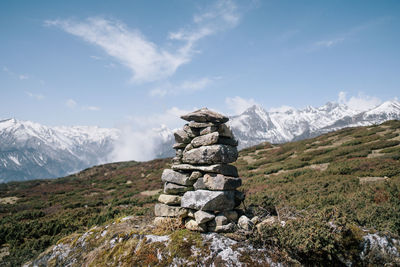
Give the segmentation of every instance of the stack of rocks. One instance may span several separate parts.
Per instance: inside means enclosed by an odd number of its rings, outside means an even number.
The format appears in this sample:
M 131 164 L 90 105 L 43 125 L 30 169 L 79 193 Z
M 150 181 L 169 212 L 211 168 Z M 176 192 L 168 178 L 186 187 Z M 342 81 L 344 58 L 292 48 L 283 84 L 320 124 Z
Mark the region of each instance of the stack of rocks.
M 230 119 L 220 114 L 204 108 L 180 117 L 190 123 L 174 133 L 176 143 L 174 147 L 177 156 L 173 158 L 172 169 L 165 169 L 161 177 L 164 184 L 164 194 L 160 195 L 159 202 L 155 207 L 156 221 L 166 217 L 178 217 L 184 220 L 186 228 L 197 231 L 230 232 L 234 230 L 238 219 L 238 214 L 235 209 L 244 200 L 244 195 L 235 189 L 242 185 L 236 167 L 228 164 L 236 161 L 238 154 L 237 147 L 238 143 L 235 139 L 230 128 L 225 123 Z

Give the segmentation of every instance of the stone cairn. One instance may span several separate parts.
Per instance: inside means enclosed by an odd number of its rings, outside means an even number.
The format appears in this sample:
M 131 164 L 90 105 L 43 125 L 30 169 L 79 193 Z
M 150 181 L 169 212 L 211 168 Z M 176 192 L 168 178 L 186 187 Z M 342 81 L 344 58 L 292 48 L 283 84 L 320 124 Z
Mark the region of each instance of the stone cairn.
M 234 232 L 238 218 L 238 212 L 234 209 L 239 206 L 244 199 L 244 194 L 236 190 L 242 183 L 235 166 L 228 164 L 235 162 L 238 156 L 237 146 L 238 142 L 234 137 L 230 128 L 225 123 L 230 119 L 220 114 L 203 108 L 180 117 L 190 123 L 174 133 L 176 143 L 173 147 L 176 151 L 176 156 L 172 161 L 172 167 L 163 171 L 161 179 L 164 183 L 164 191 L 158 199 L 160 203 L 155 205 L 156 223 L 161 223 L 167 217 L 177 217 L 182 219 L 187 229 L 204 232 Z

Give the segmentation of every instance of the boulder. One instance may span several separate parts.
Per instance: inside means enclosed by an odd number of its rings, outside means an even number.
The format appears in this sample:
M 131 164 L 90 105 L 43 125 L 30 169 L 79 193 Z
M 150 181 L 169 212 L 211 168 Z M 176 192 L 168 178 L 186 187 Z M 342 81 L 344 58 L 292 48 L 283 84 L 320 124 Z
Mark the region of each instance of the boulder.
M 157 203 L 155 206 L 155 216 L 160 217 L 182 217 L 182 218 L 187 216 L 187 210 L 181 207 L 177 206 L 169 206 L 165 204 Z
M 203 108 L 181 116 L 181 118 L 187 121 L 204 122 L 223 123 L 228 122 L 229 118 L 219 113 L 209 110 L 207 108 Z
M 220 215 L 217 215 L 215 218 L 216 226 L 220 226 L 228 224 L 228 218 L 226 216 L 222 215 L 218 214 Z
M 182 158 L 183 156 L 183 149 L 176 149 L 176 157 Z
M 198 128 L 198 129 L 207 127 L 212 126 L 217 126 L 219 125 L 214 123 L 208 122 L 198 122 L 190 121 L 188 125 L 190 125 L 188 126 L 195 129 Z
M 208 229 L 204 226 L 206 225 L 198 224 L 195 220 L 191 219 L 189 220 L 185 223 L 186 230 L 187 229 L 193 231 L 206 232 L 207 230 Z
M 195 148 L 197 147 L 204 146 L 212 145 L 217 143 L 219 139 L 219 135 L 218 132 L 213 132 L 215 133 L 211 133 L 204 135 L 196 137 L 191 141 L 191 145 Z
M 183 129 L 179 129 L 175 132 L 174 133 L 174 137 L 176 142 L 179 143 L 190 143 L 192 139 L 192 138 L 189 137 L 186 131 L 182 130 Z
M 225 124 L 221 124 L 220 126 L 219 124 L 218 130 L 219 134 L 221 137 L 225 137 L 229 138 L 234 139 L 234 138 L 231 128 L 229 126 Z
M 195 190 L 207 189 L 206 185 L 204 183 L 203 178 L 199 178 L 194 184 L 193 186 Z
M 238 226 L 244 230 L 247 231 L 251 231 L 253 229 L 254 225 L 253 223 L 247 216 L 243 215 L 239 218 L 238 222 Z
M 223 144 L 233 146 L 238 146 L 238 141 L 234 139 L 230 138 L 223 137 L 219 137 L 218 142 L 218 144 Z
M 159 202 L 169 205 L 179 205 L 181 201 L 181 197 L 176 195 L 173 195 L 161 194 L 158 199 Z
M 211 213 L 199 210 L 200 211 L 196 211 L 194 214 L 195 221 L 199 224 L 202 224 L 212 220 L 215 218 L 215 215 Z
M 183 158 L 175 157 L 170 161 L 174 164 L 181 164 L 182 162 L 181 158 L 182 159 Z
M 189 191 L 184 194 L 181 200 L 181 207 L 199 210 L 208 211 L 218 211 L 231 210 L 235 207 L 234 196 L 234 191 L 217 191 L 199 190 L 196 191 Z
M 215 173 L 219 173 L 225 175 L 234 177 L 238 177 L 238 172 L 236 167 L 232 165 L 224 164 L 215 164 L 207 166 L 198 166 L 187 164 L 175 164 L 170 167 L 174 170 L 189 171 L 195 171 L 195 170 L 204 172 Z
M 181 149 L 186 147 L 188 145 L 185 143 L 176 143 L 173 145 L 173 149 Z
M 189 151 L 184 152 L 182 160 L 184 163 L 195 164 L 204 164 L 231 163 L 237 160 L 238 154 L 236 147 L 226 145 L 216 144 L 218 145 L 203 146 L 198 148 L 194 148 Z
M 184 125 L 183 129 L 187 134 L 190 138 L 193 138 L 200 135 L 199 130 L 198 128 L 193 128 L 189 127 L 189 125 L 187 124 L 185 125 Z
M 193 181 L 195 181 L 201 177 L 203 176 L 201 172 L 197 171 L 193 171 L 190 176 L 189 179 Z
M 181 185 L 192 185 L 193 183 L 193 182 L 188 174 L 184 174 L 170 169 L 164 169 L 161 178 L 163 182 L 167 182 L 176 184 Z
M 188 144 L 183 151 L 183 154 L 186 153 L 186 152 L 191 150 L 192 148 L 193 150 L 193 145 L 192 144 Z M 182 156 L 183 158 L 183 155 Z
M 167 194 L 173 194 L 171 195 L 179 194 L 183 194 L 183 193 L 192 189 L 192 187 L 182 186 L 184 185 L 179 185 L 172 183 L 165 183 L 164 188 L 164 193 Z
M 219 128 L 218 126 L 210 126 L 206 127 L 200 130 L 199 134 L 202 135 L 211 134 L 209 133 L 217 132 Z
M 261 235 L 263 228 L 264 228 L 272 226 L 279 223 L 278 217 L 276 216 L 272 216 L 265 219 L 256 225 L 257 230 Z
M 234 232 L 235 228 L 235 224 L 233 223 L 228 223 L 228 224 L 220 226 L 216 226 L 215 228 L 215 232 L 220 233 L 229 233 Z
M 219 174 L 205 174 L 203 178 L 204 185 L 210 190 L 215 190 L 219 191 L 226 190 L 234 190 L 242 184 L 242 180 L 239 178 L 232 177 L 226 176 Z

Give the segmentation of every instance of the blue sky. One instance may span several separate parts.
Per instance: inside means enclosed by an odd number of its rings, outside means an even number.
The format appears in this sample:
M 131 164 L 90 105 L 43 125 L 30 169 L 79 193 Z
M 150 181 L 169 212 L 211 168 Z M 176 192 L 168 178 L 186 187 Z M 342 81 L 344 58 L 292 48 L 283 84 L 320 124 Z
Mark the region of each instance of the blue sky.
M 178 114 L 195 108 L 206 106 L 228 114 L 235 114 L 252 104 L 257 103 L 268 109 L 285 105 L 301 108 L 309 105 L 318 106 L 337 100 L 340 92 L 346 92 L 345 101 L 358 100 L 370 105 L 398 97 L 400 86 L 400 1 L 202 1 L 173 0 L 169 1 L 0 1 L 0 118 L 14 117 L 18 119 L 30 120 L 49 125 L 95 125 L 113 127 L 129 123 L 139 128 L 162 123 L 174 128 Z

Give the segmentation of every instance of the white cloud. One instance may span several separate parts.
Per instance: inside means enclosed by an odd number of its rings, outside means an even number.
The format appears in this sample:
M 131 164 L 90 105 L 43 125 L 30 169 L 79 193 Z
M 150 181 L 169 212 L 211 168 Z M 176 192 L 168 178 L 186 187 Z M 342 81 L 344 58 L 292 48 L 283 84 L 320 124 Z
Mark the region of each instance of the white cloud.
M 65 104 L 68 108 L 73 109 L 77 106 L 77 102 L 76 101 L 72 99 L 68 99 L 65 103 Z
M 186 63 L 190 62 L 193 55 L 196 51 L 194 49 L 196 42 L 205 37 L 227 29 L 236 26 L 239 20 L 239 16 L 236 11 L 236 6 L 232 1 L 226 0 L 218 0 L 216 4 L 202 13 L 193 17 L 194 24 L 177 32 L 173 32 L 169 34 L 169 39 L 184 42 L 174 51 L 170 51 L 150 41 L 137 29 L 131 30 L 123 23 L 116 21 L 107 20 L 103 18 L 95 18 L 91 17 L 84 21 L 60 20 L 51 20 L 45 21 L 45 25 L 58 27 L 71 34 L 80 37 L 84 40 L 101 48 L 109 55 L 116 59 L 131 70 L 133 75 L 132 79 L 136 82 L 146 82 L 158 80 L 166 78 L 174 74 L 179 67 Z
M 127 118 L 129 122 L 119 128 L 121 132 L 121 135 L 116 144 L 112 153 L 111 161 L 116 161 L 137 160 L 141 161 L 153 159 L 159 152 L 160 145 L 166 141 L 171 132 L 167 129 L 172 129 L 181 128 L 185 122 L 179 117 L 182 115 L 191 111 L 187 110 L 183 110 L 176 107 L 173 107 L 160 114 L 155 114 L 147 116 L 128 116 Z
M 99 107 L 95 106 L 83 106 L 82 108 L 83 110 L 94 111 L 98 111 L 101 109 Z
M 253 98 L 247 99 L 242 98 L 238 96 L 231 98 L 229 97 L 225 99 L 225 102 L 228 108 L 234 112 L 234 115 L 240 114 L 244 112 L 245 110 L 254 105 L 258 105 L 256 101 Z
M 149 92 L 150 96 L 157 96 L 162 97 L 166 95 L 177 95 L 183 93 L 192 93 L 197 91 L 201 91 L 214 82 L 214 80 L 218 79 L 218 77 L 214 78 L 211 78 L 206 77 L 196 80 L 187 80 L 177 85 L 174 85 L 170 83 L 165 83 L 161 86 L 157 87 L 153 89 Z
M 343 37 L 339 37 L 341 38 L 337 38 L 326 40 L 322 40 L 317 42 L 316 41 L 314 45 L 317 47 L 321 47 L 330 48 L 345 41 L 345 38 Z
M 296 110 L 295 108 L 290 106 L 284 105 L 282 105 L 282 106 L 274 108 L 274 107 L 271 108 L 267 111 L 271 112 L 275 112 L 282 113 L 290 111 Z
M 22 75 L 22 74 L 17 77 L 21 80 L 25 80 L 29 78 L 30 77 L 26 75 Z
M 37 100 L 41 100 L 45 98 L 44 95 L 40 94 L 36 94 L 28 91 L 24 92 L 30 97 L 35 99 Z
M 365 94 L 361 92 L 356 96 L 352 96 L 349 98 L 347 98 L 347 93 L 342 91 L 338 93 L 338 102 L 346 105 L 350 108 L 354 110 L 359 112 L 368 110 L 377 106 L 382 103 L 382 100 L 376 97 L 365 95 Z

